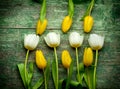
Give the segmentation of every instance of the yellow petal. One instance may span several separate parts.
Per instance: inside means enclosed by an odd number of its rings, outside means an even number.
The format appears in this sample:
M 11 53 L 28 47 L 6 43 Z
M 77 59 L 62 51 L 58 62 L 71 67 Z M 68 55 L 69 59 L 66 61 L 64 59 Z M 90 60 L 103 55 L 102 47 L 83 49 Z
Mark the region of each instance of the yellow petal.
M 44 21 L 42 23 L 39 19 L 37 23 L 36 33 L 40 35 L 44 32 L 47 26 L 47 19 L 44 19 Z
M 42 51 L 38 50 L 36 52 L 36 66 L 37 64 L 38 68 L 43 69 L 46 67 L 47 63 L 46 59 L 45 59 L 43 54 Z
M 86 16 L 84 19 L 84 32 L 90 32 L 92 28 L 93 24 L 93 17 L 91 16 Z
M 63 20 L 62 25 L 62 30 L 64 33 L 68 31 L 70 28 L 72 24 L 72 18 L 70 16 L 66 16 Z
M 66 50 L 65 49 L 62 53 L 62 63 L 65 68 L 69 68 L 72 60 L 70 55 L 68 51 Z
M 83 57 L 83 61 L 84 65 L 88 67 L 88 66 L 92 65 L 93 59 L 93 52 L 91 48 L 85 48 Z

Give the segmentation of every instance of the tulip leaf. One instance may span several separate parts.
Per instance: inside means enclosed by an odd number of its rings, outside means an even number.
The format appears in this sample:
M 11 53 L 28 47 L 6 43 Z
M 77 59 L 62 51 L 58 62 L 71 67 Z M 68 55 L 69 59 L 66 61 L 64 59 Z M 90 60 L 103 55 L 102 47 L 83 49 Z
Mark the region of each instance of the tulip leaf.
M 68 78 L 67 77 L 66 89 L 70 88 L 69 87 L 69 86 L 71 79 L 73 71 L 73 61 L 72 61 L 70 66 Z
M 84 65 L 85 64 L 81 63 L 79 65 L 79 75 L 77 75 L 77 78 L 80 84 L 82 84 L 84 76 Z
M 28 76 L 28 80 L 27 80 L 29 87 L 31 86 L 31 82 L 33 74 L 33 63 L 31 62 L 29 66 L 29 71 Z
M 48 85 L 50 71 L 50 60 L 48 60 L 46 69 L 45 70 L 45 74 L 47 83 Z
M 55 60 L 53 60 L 52 65 L 52 73 L 53 79 L 55 86 L 56 88 L 57 86 L 57 73 L 56 64 Z
M 27 83 L 25 79 L 25 68 L 24 70 L 25 67 L 23 63 L 17 65 L 20 73 L 20 75 L 22 79 L 23 83 L 26 89 L 27 87 Z
M 64 79 L 60 79 L 62 80 L 59 80 L 59 88 L 57 89 L 63 89 L 62 86 Z
M 91 1 L 85 13 L 81 19 L 79 20 L 83 21 L 85 17 L 85 16 L 89 15 L 89 12 L 90 14 L 92 7 L 93 9 L 94 1 L 95 0 L 91 0 Z
M 87 88 L 82 86 L 79 82 L 71 80 L 69 84 L 69 88 L 67 88 L 68 89 L 87 89 Z M 58 88 L 61 89 L 67 89 L 66 88 L 67 80 L 68 79 L 62 79 L 64 80 L 60 80 L 60 85 L 62 85 Z
M 44 80 L 43 77 L 39 79 L 34 85 L 32 89 L 37 89 L 42 85 Z
M 84 78 L 86 83 L 89 88 L 90 89 L 94 89 L 93 79 L 94 67 L 90 66 L 92 67 L 86 67 L 85 69 Z

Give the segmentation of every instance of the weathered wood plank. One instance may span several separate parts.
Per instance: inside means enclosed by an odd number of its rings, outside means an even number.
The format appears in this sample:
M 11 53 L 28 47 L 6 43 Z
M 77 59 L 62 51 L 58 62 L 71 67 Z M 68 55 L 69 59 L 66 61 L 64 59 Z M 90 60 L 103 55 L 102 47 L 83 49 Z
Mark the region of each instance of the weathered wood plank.
M 40 4 L 37 3 L 31 0 L 2 0 L 0 4 L 0 88 L 3 89 L 22 89 L 24 88 L 21 79 L 19 75 L 18 70 L 16 65 L 19 63 L 23 63 L 24 62 L 26 50 L 24 48 L 23 43 L 24 35 L 27 34 L 31 33 L 35 33 L 36 23 L 39 17 L 39 14 Z M 99 58 L 97 72 L 97 89 L 119 89 L 120 87 L 120 54 L 120 28 L 119 30 L 120 24 L 120 1 L 118 0 L 97 0 L 92 15 L 94 18 L 94 25 L 93 29 L 90 33 L 96 33 L 100 34 L 105 35 L 105 44 L 101 51 L 99 51 Z M 75 58 L 75 51 L 74 49 L 70 47 L 68 40 L 69 33 L 73 31 L 77 31 L 85 37 L 83 45 L 79 48 L 79 55 L 80 61 L 82 61 L 83 55 L 83 51 L 85 47 L 89 46 L 87 40 L 89 36 L 89 34 L 85 34 L 82 29 L 82 24 L 83 22 L 78 20 L 81 18 L 87 8 L 88 2 L 85 3 L 78 0 L 76 0 L 79 4 L 75 4 L 75 14 L 73 18 L 74 18 L 73 25 L 69 32 L 67 34 L 63 34 L 61 31 L 61 22 L 63 18 L 67 15 L 67 0 L 47 0 L 47 16 L 48 22 L 49 20 L 48 26 L 45 32 L 41 37 L 40 35 L 40 41 L 38 46 L 37 49 L 41 49 L 44 53 L 46 57 L 46 59 L 49 59 L 54 60 L 53 51 L 54 50 L 50 48 L 45 44 L 44 40 L 44 36 L 49 32 L 54 31 L 61 34 L 61 43 L 57 50 L 59 62 L 59 71 L 60 79 L 66 76 L 66 72 L 63 68 L 61 64 L 61 54 L 62 50 L 66 49 L 69 50 L 72 57 L 74 61 L 74 69 L 73 80 L 76 75 L 75 71 L 76 67 L 75 68 L 76 63 Z M 39 72 L 35 65 L 34 77 L 33 78 L 33 83 L 35 83 L 36 82 L 38 78 L 42 76 L 42 72 Z M 35 50 L 31 52 L 30 51 L 29 61 L 35 61 Z M 50 78 L 49 85 L 49 89 L 54 89 L 52 78 Z M 42 86 L 41 89 L 44 89 L 44 86 Z
M 0 10 L 1 15 L 0 16 L 1 18 L 0 27 L 5 28 L 36 28 L 36 23 L 39 17 L 40 5 L 40 4 L 33 2 L 28 1 L 30 0 L 26 0 L 24 1 L 20 1 L 11 3 L 7 3 L 1 4 L 0 8 L 1 6 L 2 8 Z M 67 1 L 61 0 L 54 1 L 49 0 L 51 1 L 47 1 L 47 18 L 49 23 L 47 28 L 50 29 L 54 29 L 61 28 L 61 23 L 65 15 L 66 17 L 67 13 Z M 108 5 L 105 4 L 107 3 L 97 2 L 100 4 L 95 4 L 95 7 L 93 13 L 92 12 L 95 22 L 95 27 L 99 27 L 99 29 L 104 29 L 102 28 L 107 25 L 103 24 L 107 21 L 105 20 L 109 18 L 108 17 L 112 9 L 112 3 Z M 83 15 L 88 5 L 88 3 L 82 3 L 80 4 L 75 4 L 75 10 L 73 22 L 74 20 L 74 22 L 72 27 L 78 29 L 82 29 L 82 21 L 80 21 L 80 19 Z M 60 2 L 59 3 L 59 4 L 56 3 Z M 96 13 L 97 11 L 97 15 Z
M 31 33 L 35 33 L 35 31 L 36 30 L 32 29 L 28 31 L 28 29 L 0 29 L 0 37 L 3 39 L 0 39 L 1 43 L 0 48 L 1 48 L 0 53 L 0 70 L 1 72 L 0 77 L 1 77 L 0 81 L 4 81 L 0 84 L 1 87 L 5 87 L 5 89 L 10 89 L 23 88 L 23 87 L 20 76 L 19 75 L 18 70 L 16 65 L 19 63 L 23 63 L 24 61 L 26 51 L 25 50 L 23 44 L 24 35 L 27 34 Z M 120 50 L 119 48 L 120 42 L 118 42 L 118 41 L 120 37 L 120 31 L 115 32 L 111 34 L 110 32 L 106 31 L 96 31 L 96 33 L 104 33 L 105 37 L 106 35 L 105 44 L 103 48 L 99 53 L 100 54 L 98 64 L 97 75 L 97 79 L 98 89 L 107 89 L 105 88 L 117 89 L 119 86 L 120 88 L 119 82 L 120 84 L 120 70 L 119 72 L 120 66 L 120 59 L 119 61 L 120 54 Z M 74 73 L 73 77 L 75 77 L 75 67 L 76 63 L 75 58 L 75 51 L 74 49 L 70 47 L 68 40 L 68 35 L 71 32 L 68 32 L 68 34 L 63 34 L 61 31 L 54 30 L 52 30 L 61 34 L 61 43 L 57 50 L 59 62 L 59 70 L 60 78 L 63 78 L 63 75 L 65 78 L 65 73 L 66 73 L 61 64 L 61 54 L 62 50 L 67 49 L 69 50 L 72 57 L 74 61 Z M 46 57 L 46 59 L 49 59 L 54 60 L 53 51 L 53 49 L 49 48 L 45 43 L 43 38 L 50 31 L 46 31 L 40 38 L 40 42 L 37 48 L 37 49 L 41 49 L 44 53 Z M 79 50 L 79 58 L 81 62 L 82 60 L 83 56 L 83 51 L 86 46 L 89 46 L 87 41 L 89 34 L 85 34 L 85 39 L 83 44 Z M 35 82 L 38 78 L 38 77 L 42 76 L 42 72 L 38 72 L 40 71 L 35 67 L 35 71 L 33 81 Z M 35 50 L 31 52 L 30 53 L 29 61 L 33 61 L 34 63 Z M 51 82 L 53 84 L 52 78 L 50 78 L 50 80 L 49 89 L 54 89 L 52 88 L 55 86 L 51 86 Z M 80 33 L 83 34 L 83 31 L 76 30 Z M 67 39 L 64 39 L 65 38 Z

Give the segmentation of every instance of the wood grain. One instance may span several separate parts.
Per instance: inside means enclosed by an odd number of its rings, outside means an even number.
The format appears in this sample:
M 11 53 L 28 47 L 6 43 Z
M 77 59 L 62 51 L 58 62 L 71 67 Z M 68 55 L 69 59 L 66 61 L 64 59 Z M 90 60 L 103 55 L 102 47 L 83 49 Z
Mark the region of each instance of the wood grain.
M 24 89 L 17 67 L 18 62 L 19 63 L 23 63 L 25 58 L 26 51 L 24 47 L 23 41 L 25 33 L 26 34 L 35 33 L 36 23 L 39 17 L 40 10 L 41 4 L 38 3 L 32 0 L 3 0 L 1 1 L 0 2 L 0 88 L 3 89 Z M 118 0 L 97 0 L 94 9 L 92 13 L 92 15 L 94 18 L 94 26 L 91 32 L 91 33 L 95 33 L 104 35 L 105 37 L 105 43 L 103 48 L 99 52 L 99 57 L 97 71 L 97 89 L 119 89 L 120 87 L 120 33 L 120 1 Z M 70 47 L 68 39 L 70 32 L 75 31 L 79 32 L 80 34 L 84 35 L 85 38 L 83 44 L 79 49 L 79 60 L 82 61 L 84 48 L 89 46 L 87 40 L 90 34 L 87 34 L 83 32 L 83 26 L 82 28 L 83 22 L 79 20 L 83 15 L 89 3 L 89 1 L 85 2 L 79 2 L 79 0 L 77 0 L 79 4 L 75 4 L 75 11 L 73 19 L 73 24 L 70 30 L 67 34 L 63 34 L 61 30 L 61 24 L 62 20 L 67 14 L 67 0 L 46 0 L 47 2 L 47 14 L 48 24 L 47 28 L 45 32 L 41 37 L 40 35 L 40 41 L 38 46 L 37 49 L 41 49 L 44 53 L 46 59 L 51 59 L 51 61 L 54 60 L 53 49 L 48 47 L 45 42 L 44 40 L 44 36 L 49 32 L 53 31 L 54 32 L 60 33 L 61 37 L 61 41 L 60 45 L 57 49 L 59 65 L 59 71 L 60 79 L 66 76 L 66 72 L 62 66 L 61 63 L 61 54 L 62 50 L 66 49 L 69 50 L 72 57 L 74 61 L 74 70 L 73 79 L 75 79 L 76 75 L 75 71 L 76 71 L 75 51 L 74 49 Z M 34 72 L 33 83 L 35 83 L 36 82 L 38 78 L 42 76 L 42 72 L 39 71 L 35 65 L 34 67 Z M 29 58 L 29 62 L 32 61 L 34 62 L 35 56 L 35 50 L 30 52 Z M 51 76 L 49 83 L 49 88 L 47 89 L 54 89 L 53 81 Z M 40 89 L 44 89 L 43 85 Z

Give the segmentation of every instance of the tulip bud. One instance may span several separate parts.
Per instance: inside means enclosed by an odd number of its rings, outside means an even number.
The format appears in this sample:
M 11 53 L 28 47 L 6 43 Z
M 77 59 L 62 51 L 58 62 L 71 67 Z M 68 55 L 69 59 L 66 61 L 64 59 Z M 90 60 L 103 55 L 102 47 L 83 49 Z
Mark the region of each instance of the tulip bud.
M 62 53 L 62 63 L 65 68 L 69 68 L 72 61 L 71 57 L 68 51 L 66 50 L 65 49 Z
M 70 28 L 72 24 L 72 19 L 69 15 L 67 16 L 63 19 L 62 26 L 62 30 L 64 33 L 68 31 Z
M 60 42 L 60 34 L 56 34 L 55 32 L 52 32 L 48 33 L 44 39 L 45 39 L 45 41 L 49 47 L 55 47 L 59 46 Z
M 90 32 L 92 28 L 93 24 L 93 17 L 91 16 L 86 16 L 84 19 L 84 32 Z
M 99 50 L 103 47 L 104 41 L 104 37 L 96 34 L 91 34 L 88 40 L 89 44 L 93 50 Z
M 37 47 L 39 40 L 39 36 L 38 36 L 35 34 L 28 34 L 30 35 L 25 35 L 24 42 L 24 47 L 29 50 L 33 50 Z
M 84 52 L 83 61 L 84 65 L 88 67 L 88 66 L 92 65 L 93 59 L 93 52 L 91 48 L 85 48 Z
M 47 19 L 44 19 L 42 23 L 39 19 L 37 23 L 36 34 L 37 34 L 41 35 L 45 30 L 47 26 Z
M 72 47 L 76 48 L 81 46 L 83 42 L 83 38 L 85 37 L 81 36 L 80 35 L 80 34 L 76 32 L 72 32 L 71 34 L 70 32 L 69 41 L 69 42 Z
M 45 68 L 47 64 L 46 59 L 45 59 L 43 54 L 41 50 L 37 50 L 36 53 L 36 66 L 37 64 L 38 68 L 43 69 Z

